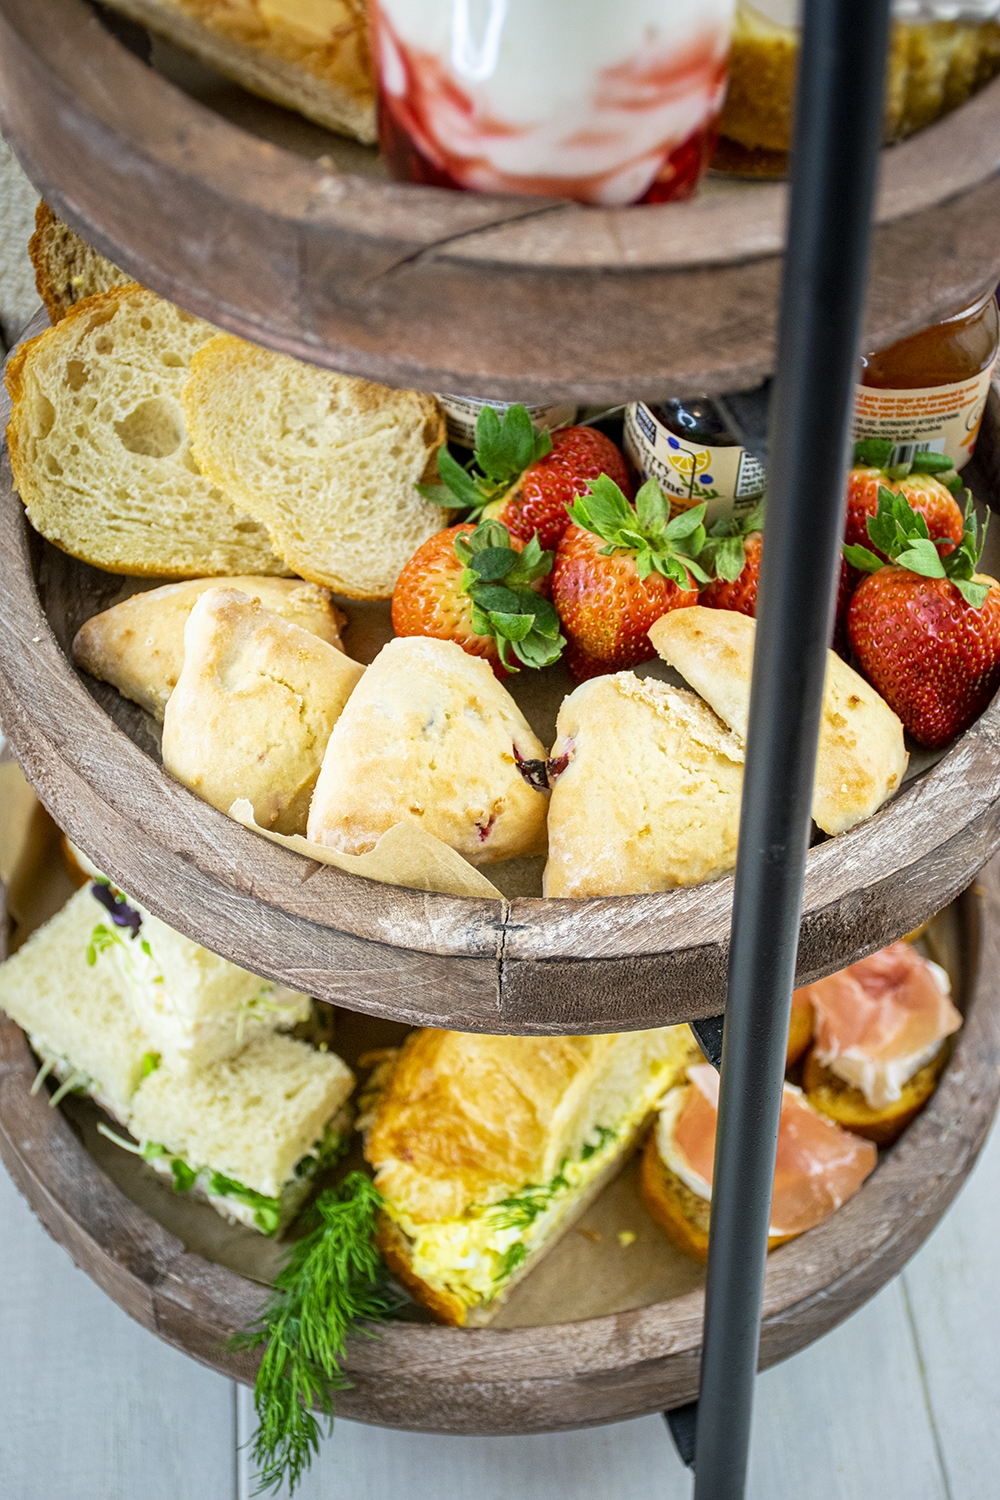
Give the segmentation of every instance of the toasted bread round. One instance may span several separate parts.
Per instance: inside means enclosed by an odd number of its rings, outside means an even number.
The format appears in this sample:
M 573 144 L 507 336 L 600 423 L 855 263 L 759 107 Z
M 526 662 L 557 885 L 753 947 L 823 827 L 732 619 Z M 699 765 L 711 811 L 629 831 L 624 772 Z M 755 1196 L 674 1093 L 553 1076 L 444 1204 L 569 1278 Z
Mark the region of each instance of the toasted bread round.
M 878 1110 L 869 1105 L 863 1092 L 849 1084 L 819 1062 L 813 1048 L 806 1060 L 803 1075 L 803 1087 L 808 1101 L 813 1107 L 844 1128 L 881 1146 L 892 1145 L 922 1110 L 935 1091 L 950 1050 L 943 1044 L 935 1057 L 903 1085 L 900 1099 Z
M 422 543 L 448 523 L 451 513 L 421 498 L 415 485 L 436 478 L 435 459 L 446 435 L 444 413 L 434 396 L 386 387 L 309 365 L 227 335 L 219 335 L 197 352 L 182 399 L 195 457 L 207 475 L 240 506 L 268 527 L 275 547 L 299 575 L 353 598 L 390 598 L 400 570 Z
M 680 1250 L 703 1263 L 707 1263 L 711 1203 L 696 1194 L 664 1164 L 658 1149 L 655 1129 L 649 1136 L 643 1151 L 640 1170 L 640 1196 L 647 1211 Z M 796 1236 L 790 1235 L 770 1235 L 767 1249 L 773 1249 Z
M 191 357 L 216 331 L 208 324 L 163 301 L 133 282 L 76 304 L 54 327 L 20 346 L 8 363 L 6 381 L 12 404 L 7 436 L 14 479 L 32 525 L 55 546 L 95 566 L 120 574 L 174 578 L 232 575 L 286 574 L 290 571 L 272 548 L 265 525 L 234 509 L 227 497 L 202 475 L 192 456 L 179 399 Z
M 793 1006 L 791 1013 L 786 1058 L 786 1070 L 790 1068 L 800 1059 L 812 1042 L 815 1021 L 813 1007 L 809 1005 Z

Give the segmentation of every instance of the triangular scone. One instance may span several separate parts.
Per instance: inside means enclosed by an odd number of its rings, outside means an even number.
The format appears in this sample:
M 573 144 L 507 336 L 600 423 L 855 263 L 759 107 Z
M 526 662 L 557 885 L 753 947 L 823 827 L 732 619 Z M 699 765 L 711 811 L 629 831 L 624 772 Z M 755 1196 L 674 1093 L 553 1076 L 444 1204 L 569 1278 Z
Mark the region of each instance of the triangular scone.
M 138 593 L 88 620 L 77 633 L 72 648 L 75 662 L 94 677 L 111 684 L 157 719 L 162 720 L 166 703 L 180 675 L 184 658 L 184 628 L 192 607 L 203 593 L 221 586 L 219 577 L 185 581 Z M 225 579 L 224 586 L 260 600 L 265 608 L 342 650 L 339 631 L 346 618 L 331 602 L 329 591 L 298 579 L 239 576 Z
M 201 471 L 193 458 L 179 398 L 194 352 L 217 334 L 211 326 L 132 282 L 76 304 L 55 326 L 19 347 L 8 362 L 6 380 L 12 403 L 7 436 L 14 479 L 33 527 L 61 549 L 98 567 L 121 574 L 167 578 L 257 574 L 286 575 L 292 571 L 272 549 L 266 526 L 237 507 Z
M 544 761 L 545 751 L 512 698 L 483 660 L 466 654 L 456 643 L 421 636 L 390 640 L 369 668 L 331 736 L 309 815 L 309 839 L 352 855 L 372 849 L 382 834 L 401 821 L 413 820 L 476 865 L 544 852 L 547 793 L 534 787 L 519 768 L 518 761 Z
M 438 476 L 434 459 L 446 436 L 443 412 L 433 395 L 387 387 L 313 366 L 227 335 L 220 335 L 198 352 L 183 392 L 184 411 L 198 464 L 244 509 L 266 525 L 277 550 L 298 574 L 353 598 L 389 598 L 402 567 L 424 541 L 448 522 L 448 513 L 420 497 L 415 485 Z
M 626 672 L 588 680 L 565 699 L 560 709 L 550 771 L 552 786 L 548 823 L 549 855 L 544 874 L 544 895 L 551 897 L 586 897 L 660 891 L 713 879 L 729 871 L 735 863 L 742 782 L 743 749 L 740 741 L 697 696 L 682 689 Z
M 812 812 L 815 823 L 827 834 L 842 833 L 870 816 L 900 787 L 908 762 L 902 723 L 877 692 L 834 652 L 829 650 Z M 652 626 L 648 634 L 659 655 L 678 671 L 742 740 L 746 739 L 756 621 L 740 613 L 696 606 L 665 615 Z
M 250 799 L 258 825 L 285 834 L 304 833 L 310 800 L 330 733 L 364 668 L 330 645 L 233 589 L 217 588 L 204 593 L 191 610 L 184 630 L 184 665 L 165 710 L 162 748 L 164 767 L 203 798 L 227 813 L 236 798 Z

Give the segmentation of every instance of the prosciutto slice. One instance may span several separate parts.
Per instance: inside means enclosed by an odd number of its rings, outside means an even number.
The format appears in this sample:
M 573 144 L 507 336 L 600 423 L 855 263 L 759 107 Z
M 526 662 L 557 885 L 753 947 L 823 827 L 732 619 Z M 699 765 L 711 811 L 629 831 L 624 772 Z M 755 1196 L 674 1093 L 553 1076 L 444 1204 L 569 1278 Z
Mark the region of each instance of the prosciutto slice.
M 877 1164 L 877 1149 L 872 1143 L 854 1136 L 813 1110 L 799 1089 L 786 1083 L 783 1094 L 771 1211 L 771 1235 L 794 1235 L 814 1227 L 854 1194 Z M 689 1067 L 690 1089 L 676 1120 L 671 1141 L 672 1149 L 692 1173 L 701 1178 L 710 1190 L 713 1179 L 719 1076 L 708 1064 Z
M 817 1015 L 816 1056 L 825 1067 L 841 1056 L 883 1063 L 912 1058 L 933 1048 L 962 1025 L 962 1018 L 949 997 L 945 973 L 919 955 L 909 943 L 899 941 L 834 975 L 796 992 L 813 1003 Z

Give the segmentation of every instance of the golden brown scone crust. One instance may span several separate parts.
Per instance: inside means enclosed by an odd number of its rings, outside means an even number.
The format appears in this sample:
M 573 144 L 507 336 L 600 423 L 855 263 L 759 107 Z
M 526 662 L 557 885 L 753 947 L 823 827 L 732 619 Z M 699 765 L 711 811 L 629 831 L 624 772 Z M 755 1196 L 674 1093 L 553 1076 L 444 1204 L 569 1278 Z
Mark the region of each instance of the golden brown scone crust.
M 568 755 L 568 764 L 554 782 L 549 809 L 549 856 L 544 875 L 544 894 L 549 897 L 585 897 L 665 890 L 717 878 L 735 864 L 743 765 L 743 746 L 704 702 L 685 690 L 625 672 L 586 681 L 564 701 L 559 713 L 553 761 Z
M 901 722 L 876 691 L 835 653 L 829 650 L 812 814 L 819 827 L 831 835 L 843 832 L 872 815 L 900 787 L 908 760 Z M 659 654 L 677 670 L 742 740 L 746 737 L 756 622 L 741 613 L 696 606 L 666 614 L 652 626 L 648 635 Z
M 224 585 L 261 602 L 264 607 L 341 651 L 340 630 L 346 622 L 344 614 L 332 604 L 329 591 L 303 580 L 248 576 L 220 579 L 216 577 L 181 582 L 138 593 L 86 621 L 77 633 L 72 648 L 76 663 L 99 680 L 106 681 L 161 721 L 166 703 L 180 675 L 184 658 L 184 627 L 194 605 L 204 592 Z
M 325 642 L 265 609 L 259 602 L 224 586 L 202 594 L 189 614 L 184 633 L 184 665 L 165 712 L 162 748 L 165 769 L 224 812 L 239 797 L 249 798 L 259 826 L 287 834 L 304 832 L 309 803 L 329 735 L 352 690 L 365 669 Z
M 309 839 L 350 855 L 370 850 L 387 830 L 400 822 L 414 821 L 476 865 L 544 851 L 548 794 L 531 786 L 518 769 L 514 746 L 524 760 L 545 760 L 545 751 L 510 695 L 485 662 L 464 652 L 456 643 L 423 637 L 390 640 L 370 667 L 330 740 L 309 817 Z
M 863 1093 L 819 1063 L 814 1050 L 809 1053 L 804 1066 L 802 1086 L 810 1105 L 842 1127 L 883 1147 L 893 1144 L 924 1108 L 935 1091 L 951 1049 L 943 1044 L 936 1056 L 903 1085 L 900 1099 L 878 1110 L 869 1105 Z

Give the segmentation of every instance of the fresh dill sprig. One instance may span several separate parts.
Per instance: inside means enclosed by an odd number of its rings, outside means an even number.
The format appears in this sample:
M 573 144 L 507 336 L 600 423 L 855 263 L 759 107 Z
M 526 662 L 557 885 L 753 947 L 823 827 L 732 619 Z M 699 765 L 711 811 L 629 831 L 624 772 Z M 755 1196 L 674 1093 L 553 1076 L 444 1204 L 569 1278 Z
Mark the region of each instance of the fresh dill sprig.
M 286 1483 L 293 1493 L 318 1450 L 321 1431 L 314 1407 L 333 1429 L 334 1392 L 350 1387 L 341 1369 L 347 1336 L 354 1331 L 376 1336 L 362 1322 L 383 1320 L 399 1305 L 387 1287 L 385 1269 L 372 1238 L 382 1199 L 370 1178 L 356 1170 L 336 1186 L 321 1192 L 310 1212 L 316 1227 L 295 1246 L 275 1282 L 274 1290 L 252 1325 L 234 1336 L 232 1343 L 238 1350 L 265 1347 L 254 1390 L 258 1427 L 250 1450 L 257 1469 L 257 1495 Z
M 491 1221 L 501 1228 L 526 1228 L 548 1209 L 554 1197 L 558 1192 L 569 1189 L 569 1183 L 564 1174 L 569 1158 L 564 1158 L 555 1176 L 546 1184 L 525 1184 L 516 1194 L 498 1201 L 490 1210 Z

